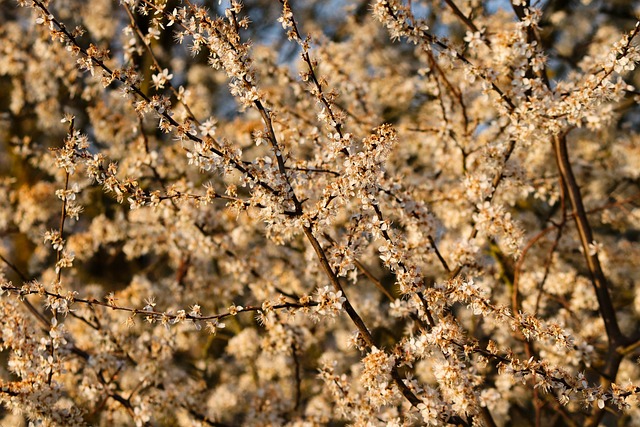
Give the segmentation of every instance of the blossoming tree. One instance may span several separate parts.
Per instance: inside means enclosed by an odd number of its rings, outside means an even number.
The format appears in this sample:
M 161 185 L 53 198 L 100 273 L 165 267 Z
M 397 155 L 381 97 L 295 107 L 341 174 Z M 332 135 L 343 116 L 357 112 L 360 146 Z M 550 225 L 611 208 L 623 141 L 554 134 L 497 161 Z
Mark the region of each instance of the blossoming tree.
M 640 287 L 640 120 L 634 68 L 640 56 L 633 2 L 571 1 L 384 0 L 203 2 L 192 0 L 20 0 L 0 2 L 0 291 L 0 399 L 6 424 L 183 426 L 205 425 L 560 425 L 639 424 Z

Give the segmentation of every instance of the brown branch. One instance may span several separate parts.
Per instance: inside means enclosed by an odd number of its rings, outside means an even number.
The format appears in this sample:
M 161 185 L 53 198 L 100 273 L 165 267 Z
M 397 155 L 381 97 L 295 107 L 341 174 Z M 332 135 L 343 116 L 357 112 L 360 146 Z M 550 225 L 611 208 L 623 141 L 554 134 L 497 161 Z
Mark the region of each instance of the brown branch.
M 127 4 L 121 3 L 126 11 L 130 21 L 131 25 L 139 39 L 144 46 L 152 61 L 157 72 L 162 72 L 162 68 L 150 45 L 145 41 L 145 37 L 136 21 L 134 16 Z M 183 97 L 180 96 L 173 84 L 169 81 L 165 82 L 178 101 L 182 104 L 190 119 L 194 121 L 197 124 L 201 124 L 195 116 Z M 214 140 L 214 144 L 219 150 L 219 146 Z
M 122 75 L 120 70 L 116 73 L 112 70 L 100 59 L 95 56 L 90 55 L 86 49 L 82 47 L 76 39 L 66 28 L 64 24 L 57 20 L 40 0 L 33 0 L 33 4 L 46 16 L 48 20 L 54 24 L 70 45 L 71 49 L 80 53 L 85 57 L 91 60 L 92 64 L 96 65 L 103 70 L 110 79 L 116 80 L 125 85 L 127 89 L 134 93 L 151 106 L 158 115 L 173 127 L 183 129 L 184 125 L 176 121 L 169 112 L 153 105 L 152 99 L 148 96 L 137 86 L 128 81 L 126 77 Z M 226 155 L 221 151 L 212 146 L 208 148 L 213 154 L 226 160 L 234 168 L 248 177 L 271 194 L 278 195 L 277 191 L 267 183 L 258 178 L 243 166 L 242 162 Z M 186 138 L 196 143 L 203 144 L 204 140 L 184 130 L 181 134 Z
M 452 0 L 444 0 L 445 2 L 456 16 L 474 33 L 482 33 L 473 22 L 470 18 L 465 15 Z M 482 41 L 488 46 L 490 46 L 490 42 L 486 37 L 482 36 Z
M 424 30 L 416 28 L 415 26 L 399 19 L 396 12 L 388 2 L 385 6 L 387 12 L 396 22 L 404 27 L 408 33 L 415 34 L 419 34 L 421 38 L 424 42 L 434 46 L 443 51 L 449 51 L 454 52 L 455 58 L 473 69 L 477 69 L 470 60 L 437 37 Z M 493 80 L 488 78 L 485 74 L 478 70 L 478 75 L 490 85 L 492 90 L 495 92 L 506 105 L 509 111 L 515 110 L 516 106 L 512 100 L 507 95 Z
M 451 272 L 450 268 L 448 264 L 442 255 L 438 248 L 434 239 L 431 235 L 426 236 L 428 237 L 429 242 L 446 272 L 449 273 Z
M 88 299 L 84 298 L 70 297 L 42 289 L 24 289 L 20 287 L 12 285 L 1 285 L 0 289 L 4 291 L 13 293 L 17 295 L 21 298 L 28 295 L 42 295 L 59 299 L 64 299 L 68 300 L 70 305 L 76 303 L 85 304 L 89 306 L 100 306 L 114 310 L 128 312 L 134 315 L 139 315 L 147 317 L 151 317 L 157 320 L 162 318 L 175 319 L 179 317 L 177 314 L 119 306 L 109 302 L 104 302 L 94 298 Z M 234 314 L 228 312 L 211 315 L 197 316 L 189 314 L 184 315 L 184 319 L 194 321 L 202 321 L 218 319 L 234 316 Z M 304 303 L 287 303 L 277 304 L 270 307 L 272 309 L 290 309 L 312 307 L 318 305 L 318 302 L 311 301 Z M 237 313 L 248 312 L 263 312 L 262 306 L 243 306 L 242 310 L 237 310 Z
M 563 228 L 558 226 L 558 231 L 551 247 L 549 250 L 547 258 L 545 262 L 543 278 L 540 281 L 538 285 L 538 295 L 537 295 L 534 313 L 537 315 L 538 313 L 542 295 L 544 290 L 544 286 L 548 278 L 551 266 L 553 260 L 553 256 L 559 244 L 562 234 Z
M 566 186 L 573 211 L 574 220 L 577 228 L 588 269 L 592 277 L 592 281 L 598 301 L 600 313 L 605 325 L 606 332 L 611 346 L 616 347 L 625 343 L 626 339 L 621 332 L 616 317 L 615 310 L 609 292 L 609 284 L 602 270 L 597 252 L 593 252 L 590 247 L 594 241 L 591 227 L 587 218 L 580 189 L 573 173 L 567 147 L 566 134 L 553 137 L 553 143 L 558 170 Z
M 491 202 L 496 194 L 498 187 L 504 177 L 504 169 L 513 152 L 515 148 L 515 140 L 510 140 L 502 162 L 502 166 L 498 173 L 493 177 L 492 183 L 493 191 L 483 200 L 486 202 Z M 460 264 L 449 276 L 449 280 L 452 280 L 459 276 L 465 266 Z M 469 237 L 468 240 L 474 239 L 479 233 L 479 229 L 474 225 Z
M 609 344 L 605 365 L 602 371 L 601 382 L 604 389 L 608 388 L 614 380 L 623 357 L 621 350 L 623 346 L 628 344 L 629 340 L 621 332 L 616 316 L 616 312 L 610 296 L 610 286 L 604 274 L 596 251 L 592 251 L 591 246 L 594 241 L 591 227 L 587 218 L 580 189 L 573 173 L 567 147 L 566 133 L 553 137 L 553 144 L 557 166 L 563 181 L 566 186 L 581 244 L 586 263 L 591 276 L 592 282 L 597 298 L 600 315 L 603 320 Z M 586 426 L 590 427 L 598 425 L 604 413 L 601 409 L 594 407 L 591 416 L 587 419 Z
M 358 259 L 354 259 L 354 264 L 380 291 L 382 293 L 386 296 L 389 301 L 394 301 L 395 297 L 385 288 L 380 280 L 371 273 L 367 267 L 362 264 Z M 327 233 L 323 233 L 323 237 L 329 241 L 332 245 L 336 246 L 337 242 Z
M 526 256 L 531 248 L 547 234 L 555 229 L 563 227 L 566 219 L 575 217 L 575 213 L 568 213 L 567 215 L 563 214 L 563 220 L 559 223 L 552 222 L 552 225 L 542 230 L 529 240 L 523 248 L 521 255 L 516 264 L 513 284 L 512 305 L 514 312 L 519 311 L 519 298 L 518 293 L 520 272 L 526 259 Z M 590 214 L 598 212 L 625 204 L 637 199 L 640 198 L 640 192 L 624 199 L 602 205 L 602 206 L 588 210 L 586 214 Z M 565 188 L 563 184 L 561 188 Z M 638 338 L 640 340 L 640 334 Z
M 356 326 L 368 348 L 377 347 L 373 337 L 364 322 L 355 310 L 351 304 L 340 283 L 339 279 L 333 270 L 321 245 L 314 235 L 310 227 L 304 225 L 303 230 L 305 235 L 311 244 L 320 262 L 322 269 L 325 273 L 334 289 L 341 292 L 346 299 L 343 305 L 346 312 Z M 406 399 L 415 407 L 422 402 L 405 384 L 395 365 L 391 372 L 392 378 Z
M 293 187 L 290 181 L 286 168 L 284 159 L 276 137 L 271 118 L 271 114 L 266 109 L 260 100 L 255 100 L 254 105 L 259 112 L 266 127 L 270 142 L 277 160 L 278 168 L 282 176 L 287 184 L 291 199 L 294 205 L 296 215 L 302 215 L 302 206 L 296 195 Z

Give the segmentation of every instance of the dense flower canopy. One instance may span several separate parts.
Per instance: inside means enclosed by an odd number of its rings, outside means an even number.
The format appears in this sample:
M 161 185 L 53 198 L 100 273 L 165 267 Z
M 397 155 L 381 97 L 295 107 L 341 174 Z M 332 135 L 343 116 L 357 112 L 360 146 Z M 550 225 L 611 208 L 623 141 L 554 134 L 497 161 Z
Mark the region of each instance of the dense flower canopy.
M 317 1 L 63 0 L 20 0 L 0 2 L 0 349 L 0 395 L 2 424 L 182 426 L 233 425 L 469 425 L 640 425 L 640 244 L 640 79 L 634 68 L 640 59 L 638 5 L 627 1 L 569 0 Z

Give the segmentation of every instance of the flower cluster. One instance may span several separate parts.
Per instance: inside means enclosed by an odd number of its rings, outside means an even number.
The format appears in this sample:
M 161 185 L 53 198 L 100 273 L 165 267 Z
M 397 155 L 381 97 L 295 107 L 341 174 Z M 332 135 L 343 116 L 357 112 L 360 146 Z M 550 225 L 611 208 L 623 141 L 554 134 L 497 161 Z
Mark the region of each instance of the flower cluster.
M 510 2 L 419 2 L 388 0 L 321 7 L 319 2 L 266 1 L 172 2 L 158 0 L 18 1 L 17 7 L 0 11 L 0 304 L 0 413 L 0 425 L 207 425 L 424 425 L 507 426 L 529 419 L 540 425 L 557 420 L 588 426 L 640 423 L 640 296 L 637 288 L 640 216 L 639 48 L 640 24 L 631 21 L 633 2 Z

